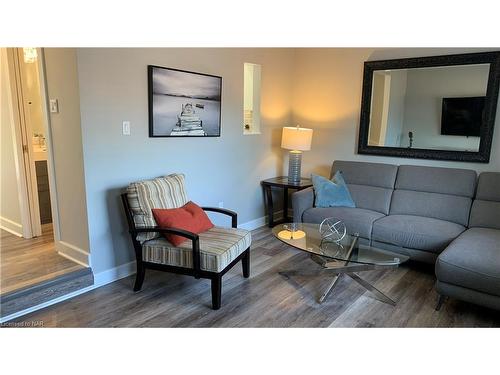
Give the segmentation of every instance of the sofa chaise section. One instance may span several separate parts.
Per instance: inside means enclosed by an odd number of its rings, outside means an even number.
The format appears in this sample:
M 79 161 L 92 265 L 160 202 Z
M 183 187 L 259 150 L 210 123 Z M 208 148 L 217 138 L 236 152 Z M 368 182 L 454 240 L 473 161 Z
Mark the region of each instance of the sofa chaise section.
M 471 211 L 469 229 L 464 232 L 447 247 L 438 258 L 436 264 L 436 274 L 437 280 L 436 289 L 441 296 L 448 296 L 492 308 L 500 310 L 500 173 L 487 172 L 480 175 L 476 196 Z
M 370 240 L 371 236 L 373 223 L 389 213 L 390 203 L 397 172 L 397 166 L 388 164 L 345 161 L 335 161 L 332 166 L 331 177 L 338 171 L 342 171 L 343 175 L 356 206 L 355 208 L 345 207 L 334 207 L 322 208 L 314 207 L 314 189 L 310 188 L 292 194 L 293 213 L 294 221 L 312 223 L 321 223 L 326 217 L 334 217 L 343 220 L 351 233 L 358 233 L 362 239 Z

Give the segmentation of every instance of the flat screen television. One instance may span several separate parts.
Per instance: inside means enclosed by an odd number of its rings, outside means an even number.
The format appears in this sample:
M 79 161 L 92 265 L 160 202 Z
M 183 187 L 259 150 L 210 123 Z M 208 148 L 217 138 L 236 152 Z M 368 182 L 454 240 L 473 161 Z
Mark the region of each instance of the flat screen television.
M 441 135 L 450 135 L 469 136 L 480 137 L 480 130 L 483 120 L 483 114 L 485 99 L 484 95 L 479 97 L 442 98 L 442 105 L 441 128 Z

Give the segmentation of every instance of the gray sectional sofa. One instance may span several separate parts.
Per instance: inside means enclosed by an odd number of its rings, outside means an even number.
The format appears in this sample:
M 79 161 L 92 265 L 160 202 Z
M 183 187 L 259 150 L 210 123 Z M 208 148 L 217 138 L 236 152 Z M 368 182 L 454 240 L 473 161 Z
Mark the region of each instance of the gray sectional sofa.
M 500 173 L 481 173 L 476 193 L 477 175 L 475 171 L 462 169 L 443 168 L 344 161 L 334 161 L 332 168 L 332 176 L 337 170 L 341 170 L 357 208 L 340 207 L 314 208 L 314 190 L 310 188 L 294 193 L 292 197 L 294 221 L 320 223 L 325 217 L 334 217 L 344 220 L 350 231 L 359 233 L 361 239 L 382 248 L 405 253 L 413 260 L 436 264 L 437 290 L 441 295 L 453 297 L 494 308 L 500 309 Z

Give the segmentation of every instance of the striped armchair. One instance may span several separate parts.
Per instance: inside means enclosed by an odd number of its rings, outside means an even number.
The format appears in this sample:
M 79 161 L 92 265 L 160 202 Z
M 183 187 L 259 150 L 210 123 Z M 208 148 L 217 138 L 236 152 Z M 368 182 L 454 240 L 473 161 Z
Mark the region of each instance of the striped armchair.
M 184 181 L 184 174 L 173 174 L 163 177 L 132 183 L 128 186 L 126 193 L 121 195 L 136 256 L 137 270 L 134 291 L 140 291 L 144 280 L 146 268 L 181 274 L 190 275 L 196 278 L 206 278 L 211 280 L 212 302 L 213 309 L 219 309 L 221 305 L 222 276 L 237 263 L 242 260 L 243 277 L 248 278 L 250 273 L 250 255 L 251 235 L 249 231 L 237 228 L 237 214 L 231 210 L 209 207 L 202 207 L 206 211 L 211 211 L 231 216 L 232 228 L 215 227 L 205 232 L 198 234 L 175 228 L 163 228 L 157 226 L 152 213 L 152 208 L 179 208 L 188 202 Z M 179 235 L 187 239 L 178 246 L 175 246 L 168 242 L 163 235 L 167 233 Z

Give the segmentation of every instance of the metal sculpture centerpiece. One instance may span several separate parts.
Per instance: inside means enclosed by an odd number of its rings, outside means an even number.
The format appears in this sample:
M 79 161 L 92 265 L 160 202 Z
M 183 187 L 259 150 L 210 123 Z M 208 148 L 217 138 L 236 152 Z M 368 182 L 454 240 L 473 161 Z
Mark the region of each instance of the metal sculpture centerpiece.
M 339 244 L 343 240 L 347 233 L 347 229 L 345 224 L 342 220 L 331 217 L 332 218 L 327 218 L 322 221 L 319 227 L 319 231 L 322 238 L 322 242 L 325 241 L 336 242 L 334 243 Z

